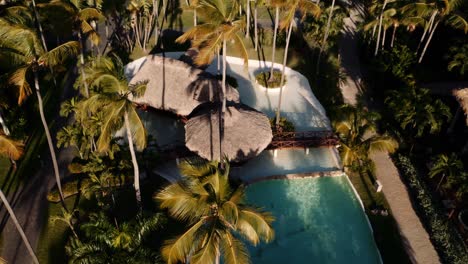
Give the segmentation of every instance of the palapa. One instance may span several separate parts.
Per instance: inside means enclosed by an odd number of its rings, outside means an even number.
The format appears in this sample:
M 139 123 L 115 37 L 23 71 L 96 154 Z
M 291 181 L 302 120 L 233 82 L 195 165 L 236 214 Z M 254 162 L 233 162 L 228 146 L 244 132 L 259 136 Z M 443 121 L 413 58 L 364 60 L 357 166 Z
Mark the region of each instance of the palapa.
M 466 123 L 468 126 L 468 88 L 463 88 L 465 89 L 461 89 L 453 90 L 453 93 L 460 105 L 464 111 L 466 118 Z
M 242 161 L 257 156 L 268 146 L 271 141 L 273 136 L 268 117 L 262 113 L 244 105 L 238 104 L 228 106 L 225 114 L 224 131 L 221 143 L 222 155 L 220 155 L 219 132 L 219 122 L 221 115 L 220 107 L 218 106 L 202 110 L 197 114 L 189 119 L 185 126 L 185 134 L 186 146 L 192 151 L 196 153 L 200 156 L 209 160 L 218 160 L 225 157 L 232 161 Z
M 201 70 L 192 67 L 184 62 L 155 55 L 149 55 L 140 69 L 130 81 L 131 84 L 148 81 L 145 94 L 139 98 L 132 99 L 135 103 L 147 105 L 157 109 L 169 111 L 179 115 L 187 116 L 199 105 L 205 103 L 222 101 L 222 90 L 221 81 L 217 79 L 212 75 Z M 239 94 L 236 89 L 226 84 L 226 95 L 228 101 L 239 102 Z

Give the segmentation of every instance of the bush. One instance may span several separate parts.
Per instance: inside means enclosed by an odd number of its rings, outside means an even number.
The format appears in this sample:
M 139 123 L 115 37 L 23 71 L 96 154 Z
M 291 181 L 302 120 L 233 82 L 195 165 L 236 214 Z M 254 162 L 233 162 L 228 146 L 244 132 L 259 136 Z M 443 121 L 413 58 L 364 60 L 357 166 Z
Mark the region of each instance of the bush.
M 280 127 L 282 132 L 293 132 L 295 131 L 295 127 L 293 123 L 288 120 L 284 117 L 280 117 L 279 127 Z M 274 118 L 270 118 L 270 124 L 272 128 L 273 131 L 276 131 L 276 117 Z
M 262 85 L 263 87 L 270 88 L 279 88 L 281 84 L 281 77 L 282 73 L 278 70 L 274 70 L 273 73 L 273 77 L 270 81 L 270 71 L 267 71 L 261 72 L 255 75 L 255 78 L 258 84 Z M 286 83 L 286 79 L 285 78 L 284 83 Z
M 447 217 L 445 216 L 443 207 L 439 204 L 435 202 L 428 187 L 420 178 L 415 168 L 408 157 L 399 154 L 393 157 L 400 173 L 403 179 L 407 184 L 414 200 L 416 209 L 424 224 L 436 249 L 440 256 L 443 263 L 458 264 L 464 264 L 468 263 L 468 257 L 467 250 L 464 243 L 457 230 L 447 221 Z

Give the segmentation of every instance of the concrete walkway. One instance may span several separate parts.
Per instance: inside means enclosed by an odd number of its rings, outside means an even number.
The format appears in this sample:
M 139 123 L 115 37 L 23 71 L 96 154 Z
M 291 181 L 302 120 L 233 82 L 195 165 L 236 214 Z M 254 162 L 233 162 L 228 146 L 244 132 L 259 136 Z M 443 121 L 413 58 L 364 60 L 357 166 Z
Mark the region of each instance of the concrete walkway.
M 430 264 L 440 263 L 439 257 L 430 241 L 429 236 L 415 212 L 412 206 L 410 198 L 406 187 L 402 181 L 396 167 L 386 152 L 372 153 L 371 157 L 376 166 L 376 176 L 383 186 L 383 191 L 392 211 L 392 213 L 399 227 L 401 236 L 405 242 L 405 248 L 413 263 Z
M 409 195 L 405 185 L 401 180 L 397 169 L 386 152 L 373 153 L 371 157 L 376 166 L 376 176 L 383 186 L 383 191 L 392 211 L 394 217 L 400 230 L 400 234 L 405 243 L 405 248 L 413 263 L 428 264 L 433 264 L 440 263 L 439 257 L 432 244 L 427 233 L 418 217 L 413 209 Z M 345 81 L 340 84 L 340 88 L 343 94 L 344 102 L 353 105 L 357 104 L 357 97 L 361 89 L 361 79 L 362 77 L 358 55 L 357 44 L 356 27 L 355 23 L 359 18 L 359 11 L 354 9 L 350 11 L 351 17 L 346 18 L 342 36 L 339 43 L 341 49 L 339 49 L 342 68 L 341 71 L 347 74 Z

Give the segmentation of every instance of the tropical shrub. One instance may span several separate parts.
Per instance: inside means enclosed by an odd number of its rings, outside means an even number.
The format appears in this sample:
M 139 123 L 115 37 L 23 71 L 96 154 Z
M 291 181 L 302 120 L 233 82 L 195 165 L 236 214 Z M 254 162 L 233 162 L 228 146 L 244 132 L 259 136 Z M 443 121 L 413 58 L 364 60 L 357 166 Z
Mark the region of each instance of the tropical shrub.
M 295 127 L 293 123 L 285 118 L 286 117 L 282 117 L 280 118 L 279 127 L 280 127 L 282 132 L 293 132 L 295 131 Z M 276 117 L 274 118 L 270 118 L 270 124 L 272 128 L 273 131 L 276 131 Z
M 429 234 L 431 239 L 443 262 L 443 263 L 460 264 L 468 263 L 468 251 L 462 239 L 456 229 L 448 222 L 444 212 L 443 206 L 432 197 L 431 192 L 426 184 L 421 179 L 421 177 L 409 158 L 398 153 L 393 158 L 403 180 L 405 181 L 414 200 L 415 207 L 425 227 Z
M 448 53 L 445 57 L 448 61 L 448 70 L 457 72 L 460 76 L 464 76 L 465 73 L 468 73 L 468 43 L 463 43 L 459 41 L 457 41 L 454 45 L 450 47 Z
M 274 70 L 273 73 L 273 77 L 270 81 L 270 71 L 267 71 L 261 72 L 255 75 L 256 82 L 262 86 L 268 88 L 279 88 L 281 84 L 281 80 L 282 72 L 278 70 Z M 286 77 L 283 82 L 286 83 Z

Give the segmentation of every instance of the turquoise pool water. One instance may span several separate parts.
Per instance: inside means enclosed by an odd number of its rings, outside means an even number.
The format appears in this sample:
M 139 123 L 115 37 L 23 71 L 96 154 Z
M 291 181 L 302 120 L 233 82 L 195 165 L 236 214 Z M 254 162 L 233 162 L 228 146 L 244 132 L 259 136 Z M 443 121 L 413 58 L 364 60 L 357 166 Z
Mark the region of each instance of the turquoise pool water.
M 273 225 L 276 233 L 275 240 L 268 244 L 263 243 L 255 247 L 249 247 L 252 263 L 257 264 L 284 264 L 314 263 L 323 264 L 327 263 L 340 264 L 360 263 L 359 264 L 381 263 L 378 251 L 365 216 L 346 177 L 330 177 L 284 180 L 269 180 L 250 185 L 247 189 L 247 199 L 249 203 L 259 206 L 273 213 L 276 219 Z

